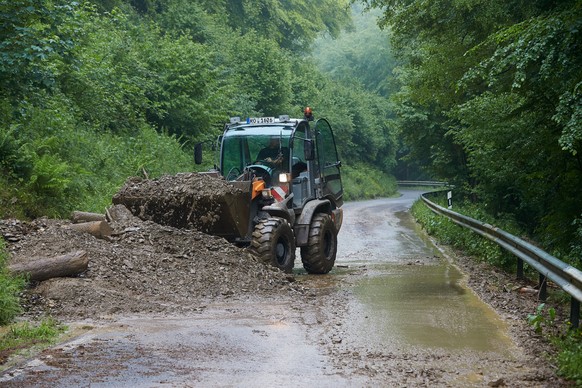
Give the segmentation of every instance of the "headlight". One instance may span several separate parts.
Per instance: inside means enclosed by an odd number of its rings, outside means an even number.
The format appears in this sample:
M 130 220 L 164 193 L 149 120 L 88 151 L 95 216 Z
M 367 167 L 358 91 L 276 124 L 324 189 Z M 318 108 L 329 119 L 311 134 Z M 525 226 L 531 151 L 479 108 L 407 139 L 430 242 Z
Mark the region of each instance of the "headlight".
M 291 180 L 291 174 L 287 173 L 283 173 L 279 174 L 279 182 L 282 183 L 289 183 Z
M 270 189 L 263 189 L 262 192 L 262 196 L 264 199 L 268 199 L 272 198 L 272 194 Z

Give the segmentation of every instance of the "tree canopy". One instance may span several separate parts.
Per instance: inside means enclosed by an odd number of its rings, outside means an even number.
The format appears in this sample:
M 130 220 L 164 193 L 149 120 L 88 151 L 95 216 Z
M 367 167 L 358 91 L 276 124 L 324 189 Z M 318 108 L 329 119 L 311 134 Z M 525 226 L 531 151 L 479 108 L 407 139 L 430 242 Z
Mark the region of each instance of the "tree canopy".
M 192 144 L 216 139 L 229 116 L 278 115 L 302 116 L 302 107 L 311 106 L 317 116 L 328 118 L 341 142 L 339 146 L 344 165 L 359 164 L 363 170 L 374 169 L 374 175 L 390 174 L 389 167 L 394 164 L 394 134 L 385 124 L 389 115 L 385 100 L 352 83 L 330 77 L 318 69 L 308 55 L 314 41 L 320 34 L 335 36 L 352 24 L 348 1 L 272 0 L 217 1 L 197 0 L 100 0 L 61 3 L 48 0 L 17 0 L 0 4 L 0 217 L 66 216 L 73 208 L 100 211 L 109 204 L 112 195 L 129 175 L 158 176 L 162 174 L 193 170 Z M 212 158 L 208 158 L 204 169 L 211 167 Z M 366 149 L 363 161 L 358 149 Z
M 582 2 L 578 0 L 558 1 L 492 0 L 368 0 L 366 6 L 382 9 L 381 23 L 390 34 L 396 57 L 403 63 L 396 69 L 401 87 L 394 97 L 398 114 L 397 125 L 414 159 L 419 160 L 434 177 L 451 181 L 495 215 L 511 214 L 541 242 L 550 248 L 580 249 L 580 220 L 582 216 L 582 162 L 580 158 L 582 134 Z

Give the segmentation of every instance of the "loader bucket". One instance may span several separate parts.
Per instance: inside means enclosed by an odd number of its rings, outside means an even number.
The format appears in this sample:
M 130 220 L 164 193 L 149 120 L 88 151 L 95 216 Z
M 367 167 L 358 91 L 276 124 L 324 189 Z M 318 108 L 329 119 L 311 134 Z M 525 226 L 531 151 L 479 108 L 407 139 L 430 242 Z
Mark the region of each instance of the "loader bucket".
M 208 219 L 200 226 L 200 230 L 206 233 L 222 237 L 230 241 L 247 236 L 250 226 L 250 216 L 251 196 L 252 182 L 248 181 L 240 182 L 229 182 L 239 189 L 235 192 L 226 193 L 220 196 L 212 198 L 211 205 L 213 209 L 212 214 L 208 215 L 213 219 Z
M 162 225 L 167 225 L 178 228 L 193 228 L 209 234 L 217 235 L 231 241 L 241 238 L 248 237 L 250 226 L 250 212 L 253 182 L 249 181 L 228 182 L 223 179 L 204 174 L 186 173 L 173 176 L 164 176 L 154 180 L 129 179 L 117 194 L 112 198 L 113 204 L 121 204 L 125 206 L 136 216 L 144 220 L 149 220 Z

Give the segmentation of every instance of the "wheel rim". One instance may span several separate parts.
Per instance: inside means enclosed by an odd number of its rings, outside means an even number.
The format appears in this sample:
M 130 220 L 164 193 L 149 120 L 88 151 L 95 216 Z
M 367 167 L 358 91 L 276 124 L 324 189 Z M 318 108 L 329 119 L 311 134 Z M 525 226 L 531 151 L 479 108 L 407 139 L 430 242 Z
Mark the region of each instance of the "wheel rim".
M 324 236 L 323 241 L 324 239 L 324 253 L 325 257 L 329 260 L 331 255 L 333 244 L 333 239 L 331 231 L 327 231 Z
M 286 240 L 282 238 L 279 238 L 275 247 L 275 254 L 277 262 L 281 265 L 285 263 L 288 249 L 287 248 Z

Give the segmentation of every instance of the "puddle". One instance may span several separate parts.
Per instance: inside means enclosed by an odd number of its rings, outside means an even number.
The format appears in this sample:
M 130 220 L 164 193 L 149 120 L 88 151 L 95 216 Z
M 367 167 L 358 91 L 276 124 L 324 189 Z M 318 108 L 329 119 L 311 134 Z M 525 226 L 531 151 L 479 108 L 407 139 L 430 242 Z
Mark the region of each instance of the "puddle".
M 407 193 L 397 200 L 380 200 L 347 204 L 345 219 L 354 218 L 357 222 L 347 223 L 340 234 L 337 264 L 353 269 L 365 267 L 367 272 L 356 283 L 353 290 L 358 300 L 350 306 L 351 326 L 357 329 L 363 338 L 375 338 L 375 342 L 362 342 L 362 346 L 373 346 L 384 349 L 392 347 L 431 350 L 443 350 L 455 353 L 494 353 L 498 355 L 509 355 L 514 345 L 507 335 L 506 325 L 494 311 L 463 285 L 461 272 L 443 257 L 441 253 L 419 229 L 407 210 L 416 198 L 414 193 Z
M 474 294 L 463 287 L 460 283 L 462 276 L 456 268 L 447 263 L 440 263 L 436 265 L 393 265 L 384 267 L 385 273 L 372 276 L 363 280 L 353 289 L 361 304 L 360 309 L 365 318 L 362 324 L 361 331 L 374 333 L 378 341 L 397 343 L 402 346 L 409 346 L 423 348 L 440 348 L 450 350 L 458 349 L 488 352 L 504 353 L 512 344 L 505 334 L 506 328 L 504 322 L 487 306 L 480 301 Z

